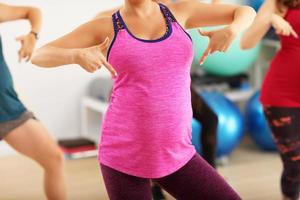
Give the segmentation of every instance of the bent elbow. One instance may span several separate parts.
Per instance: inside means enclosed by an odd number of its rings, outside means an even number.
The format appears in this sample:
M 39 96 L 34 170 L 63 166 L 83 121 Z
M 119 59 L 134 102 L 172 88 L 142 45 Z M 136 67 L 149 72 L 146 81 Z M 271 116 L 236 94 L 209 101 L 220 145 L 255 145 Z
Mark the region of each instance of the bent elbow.
M 250 14 L 253 19 L 254 19 L 257 13 L 256 12 L 254 8 L 250 6 L 241 6 L 245 9 L 246 9 L 249 14 L 249 16 Z
M 42 12 L 40 8 L 36 7 L 30 7 L 29 10 L 31 13 L 35 13 L 39 15 L 42 15 Z
M 39 50 L 36 50 L 33 54 L 30 61 L 31 61 L 32 64 L 40 67 L 43 67 L 41 57 L 39 54 Z

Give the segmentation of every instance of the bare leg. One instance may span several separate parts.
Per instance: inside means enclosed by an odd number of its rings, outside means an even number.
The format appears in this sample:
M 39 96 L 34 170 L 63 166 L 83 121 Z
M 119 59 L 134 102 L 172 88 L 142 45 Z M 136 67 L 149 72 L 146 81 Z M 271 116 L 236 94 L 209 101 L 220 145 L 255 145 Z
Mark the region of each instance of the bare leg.
M 63 157 L 62 153 L 57 145 L 54 140 L 40 122 L 30 119 L 25 123 L 11 132 L 4 140 L 15 149 L 22 154 L 34 160 L 42 166 L 44 170 L 44 186 L 46 195 L 49 200 L 66 200 L 66 192 L 64 172 L 64 166 Z

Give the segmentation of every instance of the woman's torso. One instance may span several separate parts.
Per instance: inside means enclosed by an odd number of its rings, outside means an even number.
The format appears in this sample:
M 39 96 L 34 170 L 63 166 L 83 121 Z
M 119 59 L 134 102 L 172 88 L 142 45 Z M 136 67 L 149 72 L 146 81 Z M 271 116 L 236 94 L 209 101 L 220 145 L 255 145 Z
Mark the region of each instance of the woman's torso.
M 155 40 L 145 40 L 138 38 L 129 31 L 122 18 L 119 12 L 114 16 L 118 32 L 109 51 L 108 60 L 117 71 L 118 76 L 114 81 L 114 85 L 110 104 L 103 123 L 99 158 L 101 163 L 109 166 L 123 172 L 137 176 L 152 178 L 163 176 L 175 171 L 189 160 L 193 155 L 196 152 L 191 144 L 191 123 L 192 117 L 190 87 L 190 68 L 193 56 L 192 42 L 188 36 L 165 7 L 161 5 L 162 12 L 165 14 L 167 21 L 167 33 L 162 37 Z
M 267 74 L 263 85 L 262 92 L 261 100 L 263 104 L 268 105 L 276 106 L 293 107 L 300 107 L 300 39 L 292 36 L 287 37 L 285 36 L 280 36 L 281 48 L 275 56 L 271 63 L 270 68 Z M 285 20 L 290 23 L 294 30 L 300 35 L 300 9 L 289 9 L 285 16 Z

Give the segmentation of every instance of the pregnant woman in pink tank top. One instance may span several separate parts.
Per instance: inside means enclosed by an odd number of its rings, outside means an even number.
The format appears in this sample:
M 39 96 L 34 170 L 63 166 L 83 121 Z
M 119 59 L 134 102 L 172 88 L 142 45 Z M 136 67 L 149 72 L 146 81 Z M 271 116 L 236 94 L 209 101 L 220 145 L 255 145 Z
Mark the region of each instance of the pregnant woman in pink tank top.
M 196 1 L 180 2 L 173 4 L 169 7 L 147 0 L 125 0 L 122 8 L 110 17 L 100 18 L 85 24 L 63 37 L 42 47 L 34 54 L 32 62 L 43 67 L 55 67 L 68 64 L 78 64 L 87 71 L 94 72 L 103 64 L 111 73 L 114 80 L 113 92 L 109 107 L 102 127 L 99 152 L 99 161 L 109 197 L 113 200 L 151 200 L 151 194 L 150 179 L 154 180 L 177 199 L 196 200 L 202 199 L 213 200 L 235 200 L 240 198 L 217 172 L 198 156 L 191 142 L 191 124 L 192 116 L 190 86 L 190 68 L 193 57 L 192 41 L 184 30 L 204 26 L 226 24 L 230 24 L 221 30 L 205 33 L 210 39 L 210 43 L 202 58 L 202 62 L 211 53 L 215 51 L 226 51 L 236 34 L 250 26 L 255 14 L 251 8 L 232 5 L 213 5 L 201 3 Z

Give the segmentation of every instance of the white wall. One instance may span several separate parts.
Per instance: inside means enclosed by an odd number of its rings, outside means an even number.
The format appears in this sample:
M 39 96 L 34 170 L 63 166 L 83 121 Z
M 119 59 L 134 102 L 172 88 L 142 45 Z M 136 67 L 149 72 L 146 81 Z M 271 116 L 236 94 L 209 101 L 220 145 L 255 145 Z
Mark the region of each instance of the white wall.
M 27 33 L 29 27 L 26 22 L 20 21 L 6 24 L 1 24 L 0 31 L 4 45 L 4 53 L 7 62 L 13 75 L 16 87 L 21 97 L 29 109 L 33 110 L 38 117 L 55 137 L 60 138 L 74 136 L 78 135 L 80 131 L 80 97 L 84 94 L 89 81 L 97 76 L 109 75 L 103 71 L 94 74 L 90 74 L 75 66 L 69 66 L 58 69 L 44 69 L 36 67 L 28 63 L 17 63 L 17 52 L 20 45 L 14 40 L 18 36 Z M 33 5 L 41 8 L 43 12 L 44 22 L 38 46 L 54 39 L 70 31 L 79 25 L 87 21 L 95 16 L 97 12 L 111 8 L 120 4 L 123 0 L 114 0 L 112 1 L 106 0 L 41 0 L 5 0 L 0 2 L 18 5 Z M 0 155 L 9 151 L 3 147 L 4 143 L 0 143 Z

